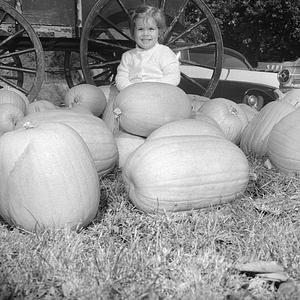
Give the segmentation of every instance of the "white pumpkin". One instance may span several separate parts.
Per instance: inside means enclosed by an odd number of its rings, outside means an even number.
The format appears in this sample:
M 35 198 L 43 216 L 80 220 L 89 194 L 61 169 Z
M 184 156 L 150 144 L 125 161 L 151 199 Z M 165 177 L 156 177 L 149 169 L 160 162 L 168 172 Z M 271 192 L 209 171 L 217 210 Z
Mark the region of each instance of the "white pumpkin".
M 68 107 L 82 106 L 87 109 L 91 111 L 95 116 L 100 116 L 103 112 L 107 103 L 105 95 L 102 90 L 102 89 L 90 84 L 79 84 L 81 85 L 74 86 L 68 90 L 64 98 L 64 104 Z
M 12 104 L 6 103 L 4 104 L 0 104 L 0 136 L 4 133 L 9 131 L 14 130 L 17 123 L 19 121 L 24 117 L 24 113 L 16 106 Z
M 46 123 L 35 126 L 26 122 L 23 127 L 0 136 L 0 215 L 9 223 L 33 232 L 50 228 L 68 227 L 73 228 L 85 226 L 90 223 L 97 213 L 100 195 L 99 181 L 94 162 L 86 145 L 79 135 L 71 127 L 57 123 Z
M 70 112 L 63 110 L 48 110 L 48 111 L 32 113 L 24 117 L 21 121 L 17 123 L 16 128 L 22 127 L 24 123 L 29 121 L 34 124 L 40 124 L 46 122 L 54 122 L 66 124 L 74 129 L 80 135 L 87 145 L 91 153 L 96 165 L 96 168 L 100 176 L 107 174 L 114 168 L 118 158 L 118 149 L 113 135 L 107 127 L 102 119 L 89 114 Z

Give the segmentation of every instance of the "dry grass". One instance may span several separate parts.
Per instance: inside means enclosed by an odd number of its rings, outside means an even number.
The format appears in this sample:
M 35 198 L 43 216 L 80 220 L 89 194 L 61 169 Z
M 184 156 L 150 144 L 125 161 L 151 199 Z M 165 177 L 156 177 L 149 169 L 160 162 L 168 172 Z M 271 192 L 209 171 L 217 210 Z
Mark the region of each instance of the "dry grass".
M 300 211 L 300 184 L 299 179 L 286 177 L 272 169 L 265 168 L 263 160 L 249 159 L 257 178 L 251 182 L 243 198 L 230 204 L 201 210 L 170 214 L 150 215 L 138 212 L 129 201 L 122 182 L 120 170 L 116 170 L 101 181 L 101 203 L 97 217 L 89 227 L 78 232 L 64 230 L 50 231 L 35 234 L 24 232 L 15 228 L 8 228 L 4 223 L 0 223 L 0 299 L 233 299 L 300 299 L 300 263 Z M 238 272 L 235 268 L 236 263 L 257 260 L 276 261 L 282 264 L 298 294 L 297 298 L 285 298 L 278 291 L 280 284 L 264 280 L 253 275 Z

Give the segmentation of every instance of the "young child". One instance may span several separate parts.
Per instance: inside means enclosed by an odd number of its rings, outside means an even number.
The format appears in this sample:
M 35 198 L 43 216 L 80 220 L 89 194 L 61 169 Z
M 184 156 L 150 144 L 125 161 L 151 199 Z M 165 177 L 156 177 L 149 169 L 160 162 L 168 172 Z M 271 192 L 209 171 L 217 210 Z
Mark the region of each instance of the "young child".
M 168 47 L 159 43 L 160 38 L 166 29 L 166 23 L 164 14 L 160 9 L 150 6 L 141 6 L 136 9 L 131 17 L 130 32 L 136 43 L 136 47 L 124 53 L 117 70 L 116 83 L 118 90 L 121 90 L 134 83 L 143 82 L 158 82 L 171 84 L 177 86 L 180 81 L 180 72 L 178 59 L 173 51 Z

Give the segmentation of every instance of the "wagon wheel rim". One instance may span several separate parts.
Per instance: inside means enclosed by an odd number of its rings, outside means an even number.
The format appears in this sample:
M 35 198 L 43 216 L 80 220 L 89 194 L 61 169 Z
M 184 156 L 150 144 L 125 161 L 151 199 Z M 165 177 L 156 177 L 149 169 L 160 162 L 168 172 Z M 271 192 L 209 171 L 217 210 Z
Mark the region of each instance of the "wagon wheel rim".
M 80 58 L 79 51 L 67 50 L 66 50 L 64 54 L 64 71 L 65 79 L 67 83 L 69 88 L 71 88 L 76 85 L 80 84 L 85 83 L 85 81 L 83 77 L 80 62 Z
M 65 50 L 64 59 L 64 69 L 65 79 L 67 83 L 69 88 L 71 88 L 74 86 L 86 83 L 86 81 L 83 75 L 83 73 L 80 62 L 80 55 L 79 51 L 73 50 Z M 97 84 L 97 80 L 100 80 L 108 82 L 109 81 L 105 80 L 106 77 L 108 72 L 104 73 L 103 71 L 101 79 L 99 74 L 95 74 L 93 75 L 93 79 Z M 93 56 L 88 55 L 88 58 L 93 59 Z
M 4 33 L 1 35 L 0 46 L 0 86 L 2 84 L 10 86 L 20 91 L 25 94 L 30 102 L 36 98 L 41 88 L 44 79 L 45 67 L 45 63 L 42 45 L 33 28 L 23 16 L 16 10 L 12 6 L 1 0 L 0 1 L 0 30 Z M 16 64 L 13 66 L 3 63 L 3 61 L 9 59 L 16 60 Z M 14 75 L 12 79 L 4 73 L 10 71 L 17 74 L 17 80 Z
M 7 80 L 9 80 L 13 81 L 14 84 L 18 86 L 22 86 L 24 82 L 24 73 L 17 70 L 22 69 L 22 63 L 19 57 L 20 56 L 12 56 L 8 55 L 5 62 L 4 61 L 0 62 L 2 63 L 2 66 L 6 66 L 11 67 L 14 69 L 8 71 L 12 73 L 4 74 L 1 75 Z M 8 51 L 7 51 L 8 53 L 10 52 Z
M 181 76 L 182 80 L 186 80 L 191 84 L 195 85 L 199 94 L 207 97 L 211 97 L 218 83 L 222 71 L 223 47 L 221 32 L 215 19 L 206 4 L 201 0 L 187 0 L 179 1 L 180 5 L 177 12 L 173 16 L 168 15 L 168 6 L 171 5 L 172 0 L 157 0 L 156 4 L 164 10 L 167 18 L 171 19 L 167 30 L 162 39 L 162 43 L 170 47 L 173 51 L 179 55 L 183 52 L 188 52 L 192 49 L 209 47 L 213 47 L 214 51 L 214 61 L 211 66 L 204 65 L 190 59 L 179 58 L 181 65 L 188 65 L 199 68 L 204 67 L 209 69 L 211 76 L 205 85 L 200 83 L 189 76 L 182 71 Z M 99 0 L 93 7 L 85 21 L 81 37 L 80 48 L 81 63 L 83 74 L 87 83 L 99 85 L 93 76 L 93 70 L 105 66 L 109 66 L 111 70 L 111 74 L 110 83 L 113 83 L 116 72 L 122 53 L 134 47 L 135 43 L 128 33 L 128 28 L 119 26 L 119 22 L 124 25 L 124 21 L 120 16 L 129 20 L 129 9 L 135 7 L 139 4 L 147 4 L 147 1 L 125 0 Z M 100 25 L 106 24 L 106 30 L 111 29 L 115 36 L 118 35 L 118 39 L 111 39 L 108 32 L 99 30 Z M 96 51 L 97 45 L 99 58 L 91 62 L 88 58 L 89 53 Z M 114 56 L 104 55 L 101 49 L 110 48 L 112 53 L 118 53 Z M 109 15 L 109 6 L 113 6 L 118 9 L 119 18 L 116 13 Z M 199 29 L 201 40 L 196 42 L 191 38 Z M 186 12 L 191 6 L 194 10 L 194 17 L 188 18 Z M 180 21 L 184 17 L 188 22 L 187 26 L 183 26 Z M 101 33 L 99 35 L 95 34 L 97 30 Z M 205 34 L 208 39 L 204 41 Z M 107 38 L 103 39 L 105 33 Z M 179 33 L 180 25 L 182 30 Z M 205 33 L 201 32 L 205 29 Z

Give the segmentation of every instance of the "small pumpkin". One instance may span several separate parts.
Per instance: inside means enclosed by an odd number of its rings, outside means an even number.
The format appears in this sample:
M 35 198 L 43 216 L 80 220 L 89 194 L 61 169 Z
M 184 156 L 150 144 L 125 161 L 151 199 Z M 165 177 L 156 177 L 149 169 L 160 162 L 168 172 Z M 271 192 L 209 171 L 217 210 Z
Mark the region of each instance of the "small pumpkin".
M 19 121 L 24 117 L 24 113 L 16 106 L 12 104 L 6 103 L 2 104 L 0 104 L 0 135 L 1 135 L 6 132 L 14 130 L 17 123 Z
M 206 102 L 200 107 L 199 111 L 207 115 L 213 119 L 217 122 L 224 133 L 226 138 L 231 141 L 238 145 L 242 132 L 247 125 L 248 122 L 245 114 L 238 104 L 231 100 L 223 98 L 215 98 Z
M 0 104 L 9 103 L 7 104 L 12 104 L 19 108 L 25 115 L 26 113 L 27 105 L 23 97 L 16 92 L 12 90 L 9 90 L 5 88 L 1 89 L 0 90 Z
M 192 113 L 191 101 L 185 92 L 178 87 L 169 84 L 153 82 L 144 82 L 131 85 L 122 90 L 116 97 L 116 102 L 114 111 L 119 121 L 121 129 L 122 129 L 129 133 L 141 136 L 146 137 L 153 131 L 163 125 L 169 122 L 186 118 L 190 118 Z
M 192 109 L 193 112 L 197 112 L 204 103 L 210 100 L 210 98 L 203 96 L 202 96 L 195 94 L 188 94 L 189 97 L 191 101 Z
M 196 209 L 229 202 L 239 198 L 246 189 L 249 178 L 249 168 L 247 158 L 239 147 L 226 139 L 214 136 L 203 136 L 174 136 L 148 140 L 138 148 L 127 160 L 123 170 L 123 176 L 129 196 L 133 204 L 139 209 L 146 212 L 178 211 Z
M 36 112 L 40 112 L 48 110 L 58 109 L 58 107 L 54 104 L 51 102 L 47 100 L 36 100 L 38 101 L 34 101 L 28 104 L 26 112 L 26 114 L 28 114 Z
M 94 162 L 86 145 L 79 135 L 67 125 L 56 123 L 46 123 L 35 126 L 26 122 L 23 127 L 6 133 L 0 137 L 0 214 L 9 224 L 17 226 L 33 232 L 49 228 L 53 229 L 65 227 L 75 228 L 87 226 L 97 213 L 100 195 L 99 181 Z
M 101 88 L 90 84 L 80 84 L 73 87 L 69 89 L 65 95 L 64 100 L 64 104 L 68 107 L 82 106 L 87 109 L 91 111 L 95 116 L 100 116 L 103 112 L 106 106 L 106 98 Z
M 254 117 L 254 116 L 258 114 L 259 112 L 259 111 L 252 107 L 244 103 L 239 103 L 237 104 L 241 107 L 245 114 L 247 118 L 248 124 Z

